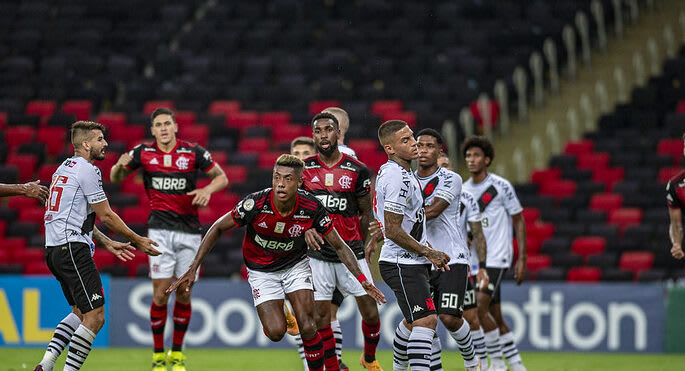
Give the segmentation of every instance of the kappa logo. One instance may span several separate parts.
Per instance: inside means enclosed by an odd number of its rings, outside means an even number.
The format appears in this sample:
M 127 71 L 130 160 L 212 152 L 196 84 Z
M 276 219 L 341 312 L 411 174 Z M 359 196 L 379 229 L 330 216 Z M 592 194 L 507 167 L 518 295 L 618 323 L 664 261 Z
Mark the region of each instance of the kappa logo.
M 318 176 L 314 176 L 314 178 L 312 178 L 311 182 L 313 183 L 320 182 L 320 178 L 319 180 Z
M 338 182 L 344 190 L 345 189 L 349 189 L 351 188 L 352 178 L 346 175 L 340 178 Z
M 154 158 L 151 160 L 150 160 L 149 164 L 152 165 L 159 165 L 159 163 L 156 157 Z
M 421 306 L 415 305 L 412 311 L 412 313 L 416 313 L 421 311 L 424 309 Z
M 181 170 L 185 170 L 189 168 L 188 167 L 190 160 L 187 158 L 183 156 L 180 156 L 176 161 L 175 163 L 177 167 Z
M 102 296 L 97 293 L 93 293 L 93 295 L 91 297 L 91 301 L 95 301 L 102 298 Z
M 264 221 L 260 223 L 257 225 L 262 228 L 268 229 L 268 226 Z

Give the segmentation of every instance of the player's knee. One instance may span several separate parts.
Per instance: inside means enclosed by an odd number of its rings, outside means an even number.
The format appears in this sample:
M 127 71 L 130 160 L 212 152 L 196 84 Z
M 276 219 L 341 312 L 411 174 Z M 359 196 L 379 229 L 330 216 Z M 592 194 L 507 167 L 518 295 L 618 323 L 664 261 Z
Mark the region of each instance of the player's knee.
M 365 300 L 361 301 L 359 306 L 360 312 L 364 321 L 368 323 L 377 323 L 379 320 L 379 316 L 378 309 L 374 300 L 368 295 L 363 297 Z
M 425 327 L 429 328 L 434 329 L 437 327 L 437 321 L 438 323 L 437 315 L 433 314 L 426 317 L 424 317 L 414 321 L 412 324 L 415 327 Z
M 159 305 L 163 305 L 167 303 L 169 298 L 169 294 L 167 294 L 163 291 L 159 292 L 154 292 L 153 295 L 153 300 L 155 304 Z
M 310 321 L 303 321 L 302 325 L 299 327 L 302 338 L 306 339 L 310 339 L 314 337 L 315 336 L 318 329 L 314 321 L 312 320 L 308 320 Z
M 478 329 L 480 326 L 480 321 L 478 317 L 478 313 L 477 308 L 473 308 L 475 309 L 470 309 L 464 312 L 463 317 L 469 324 L 472 330 L 473 329 Z
M 280 341 L 284 336 L 286 332 L 286 328 L 284 326 L 283 328 L 279 328 L 275 329 L 271 328 L 269 329 L 265 329 L 265 333 L 266 335 L 271 341 L 276 342 Z
M 445 314 L 440 314 L 439 316 L 440 320 L 443 324 L 449 331 L 454 332 L 458 330 L 462 325 L 463 321 L 462 318 L 457 317 L 457 316 Z

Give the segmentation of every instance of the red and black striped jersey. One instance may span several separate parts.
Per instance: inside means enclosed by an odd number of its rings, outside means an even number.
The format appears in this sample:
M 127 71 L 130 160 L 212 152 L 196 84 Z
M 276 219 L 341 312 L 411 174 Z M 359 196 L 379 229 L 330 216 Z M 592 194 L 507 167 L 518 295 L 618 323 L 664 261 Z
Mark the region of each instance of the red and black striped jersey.
M 307 250 L 304 234 L 306 230 L 314 228 L 318 232 L 326 236 L 333 228 L 333 223 L 327 211 L 312 194 L 303 190 L 298 190 L 296 203 L 291 214 L 284 216 L 279 214 L 273 203 L 273 193 L 271 187 L 249 195 L 239 202 L 231 212 L 232 217 L 236 226 L 248 226 L 243 243 L 243 256 L 247 267 L 254 270 L 269 272 L 277 271 L 289 268 L 305 258 Z
M 359 213 L 360 214 L 358 198 L 369 195 L 371 182 L 369 170 L 364 164 L 350 156 L 343 154 L 341 160 L 336 164 L 330 167 L 326 166 L 320 159 L 318 155 L 304 159 L 305 165 L 303 172 L 303 188 L 313 194 L 330 212 L 335 227 L 341 237 L 350 247 L 358 259 L 364 258 L 364 243 L 360 225 Z M 340 262 L 335 250 L 326 243 L 321 250 L 309 250 L 309 256 L 316 259 L 334 262 Z
M 193 196 L 186 194 L 196 189 L 197 170 L 208 171 L 212 169 L 215 164 L 209 152 L 201 146 L 184 141 L 178 140 L 176 146 L 168 153 L 159 149 L 156 143 L 152 145 L 140 144 L 128 153 L 133 157 L 127 168 L 131 170 L 143 168 L 143 181 L 150 203 L 151 212 L 148 219 L 148 228 L 178 230 L 190 233 L 200 233 L 201 227 L 198 216 L 198 208 L 192 204 Z
M 685 171 L 682 171 L 672 178 L 671 178 L 667 184 L 667 204 L 670 209 L 685 209 Z

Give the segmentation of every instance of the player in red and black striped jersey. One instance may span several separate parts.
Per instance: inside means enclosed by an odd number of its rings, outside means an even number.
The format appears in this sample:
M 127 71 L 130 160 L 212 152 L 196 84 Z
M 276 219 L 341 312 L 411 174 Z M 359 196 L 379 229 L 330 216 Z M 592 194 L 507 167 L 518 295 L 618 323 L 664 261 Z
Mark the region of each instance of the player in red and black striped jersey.
M 383 295 L 362 272 L 353 253 L 337 232 L 326 208 L 311 194 L 298 188 L 302 183 L 303 162 L 292 155 L 281 155 L 274 168 L 271 188 L 247 196 L 231 211 L 214 223 L 202 240 L 199 250 L 188 271 L 166 291 L 170 292 L 180 287 L 191 287 L 196 277 L 197 271 L 206 254 L 212 249 L 222 232 L 236 227 L 247 226 L 247 232 L 243 244 L 243 256 L 248 269 L 254 302 L 266 335 L 273 341 L 280 341 L 286 333 L 286 323 L 283 306 L 286 295 L 292 305 L 304 344 L 309 370 L 322 370 L 325 362 L 326 370 L 336 370 L 337 360 L 334 351 L 332 359 L 323 359 L 322 340 L 314 320 L 314 305 L 312 275 L 306 256 L 307 245 L 314 246 L 318 244 L 311 242 L 321 233 L 337 253 L 339 258 L 358 280 L 369 296 L 379 303 L 385 301 Z
M 669 226 L 669 234 L 672 244 L 671 253 L 674 258 L 681 259 L 685 256 L 682 246 L 683 236 L 683 222 L 682 224 L 683 209 L 685 209 L 685 170 L 678 174 L 669 180 L 667 184 L 667 203 L 669 210 L 670 225 Z M 682 138 L 685 142 L 685 133 Z
M 321 203 L 330 210 L 334 225 L 342 237 L 354 252 L 363 271 L 370 276 L 370 272 L 364 250 L 369 223 L 373 219 L 370 189 L 370 174 L 366 166 L 354 158 L 340 152 L 338 148 L 338 139 L 340 132 L 337 118 L 332 114 L 324 112 L 316 115 L 312 120 L 313 138 L 318 154 L 305 160 L 303 188 L 314 194 Z M 362 366 L 371 369 L 379 369 L 375 356 L 380 333 L 380 326 L 378 310 L 373 299 L 367 295 L 355 278 L 340 262 L 332 248 L 325 243 L 320 250 L 311 250 L 309 254 L 316 290 L 314 294 L 318 313 L 318 321 L 319 331 L 333 337 L 331 326 L 331 301 L 336 288 L 345 296 L 351 295 L 355 297 L 362 317 L 362 330 L 365 341 L 364 353 L 361 358 Z M 324 343 L 324 352 L 335 352 L 335 342 L 330 350 Z
M 151 277 L 153 284 L 153 301 L 151 305 L 151 325 L 154 339 L 153 370 L 166 370 L 164 354 L 164 331 L 167 315 L 167 303 L 170 296 L 165 292 L 174 277 L 178 277 L 187 271 L 201 241 L 201 228 L 198 215 L 198 207 L 207 206 L 212 194 L 226 187 L 228 181 L 221 167 L 212 160 L 210 153 L 199 145 L 177 139 L 178 126 L 175 121 L 173 112 L 166 108 L 160 108 L 151 113 L 151 131 L 156 140 L 153 145 L 141 144 L 129 152 L 122 154 L 118 161 L 112 168 L 110 177 L 113 182 L 120 182 L 135 170 L 142 168 L 145 188 L 149 198 L 151 211 L 148 220 L 148 236 L 158 242 L 161 255 L 149 259 Z M 175 369 L 184 369 L 182 350 L 183 339 L 189 323 L 191 313 L 190 290 L 181 290 L 176 296 L 176 302 L 174 306 L 174 332 L 171 353 L 169 357 Z M 205 172 L 212 180 L 210 184 L 203 188 L 196 188 L 197 170 Z

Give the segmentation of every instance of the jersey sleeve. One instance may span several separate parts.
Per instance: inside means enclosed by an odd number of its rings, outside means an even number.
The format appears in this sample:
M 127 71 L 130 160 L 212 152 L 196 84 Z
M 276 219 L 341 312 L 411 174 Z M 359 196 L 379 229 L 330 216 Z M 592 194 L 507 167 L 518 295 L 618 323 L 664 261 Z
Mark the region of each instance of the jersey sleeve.
M 448 174 L 439 183 L 435 191 L 435 196 L 444 200 L 450 204 L 457 200 L 459 195 L 461 191 L 461 183 L 454 175 Z
M 141 160 L 142 144 L 139 144 L 127 153 L 132 157 L 132 160 L 125 166 L 130 170 L 135 170 L 141 167 Z
M 668 181 L 666 189 L 667 193 L 666 200 L 667 198 L 667 204 L 669 209 L 679 209 L 683 206 L 682 205 L 677 195 L 676 188 L 673 184 L 672 181 Z
M 209 171 L 215 164 L 214 160 L 211 156 L 210 152 L 201 146 L 197 145 L 195 148 L 196 154 L 196 167 L 201 170 L 205 172 Z
M 78 177 L 78 182 L 83 191 L 83 193 L 86 197 L 88 203 L 93 204 L 101 202 L 107 199 L 102 183 L 101 171 L 95 166 L 89 164 L 84 166 L 80 169 L 80 173 Z
M 505 181 L 503 187 L 504 197 L 505 195 L 504 201 L 504 205 L 506 210 L 508 211 L 509 215 L 514 215 L 522 212 L 523 209 L 513 187 L 510 183 Z
M 333 222 L 329 215 L 328 211 L 322 204 L 318 203 L 317 209 L 314 216 L 313 221 L 313 228 L 319 233 L 325 236 L 333 229 Z
M 396 214 L 404 215 L 404 210 L 407 203 L 407 197 L 409 196 L 410 188 L 409 190 L 410 183 L 409 179 L 405 179 L 400 173 L 393 172 L 393 173 L 388 174 L 383 185 L 385 191 L 384 194 L 384 198 L 383 202 L 384 208 L 383 212 L 387 211 Z
M 236 225 L 241 227 L 251 222 L 256 214 L 257 213 L 256 202 L 258 194 L 252 194 L 247 196 L 238 203 L 231 212 L 231 215 Z
M 360 171 L 358 175 L 356 184 L 355 191 L 357 197 L 361 197 L 366 195 L 370 193 L 371 181 L 370 176 L 370 172 L 366 166 L 362 166 Z

